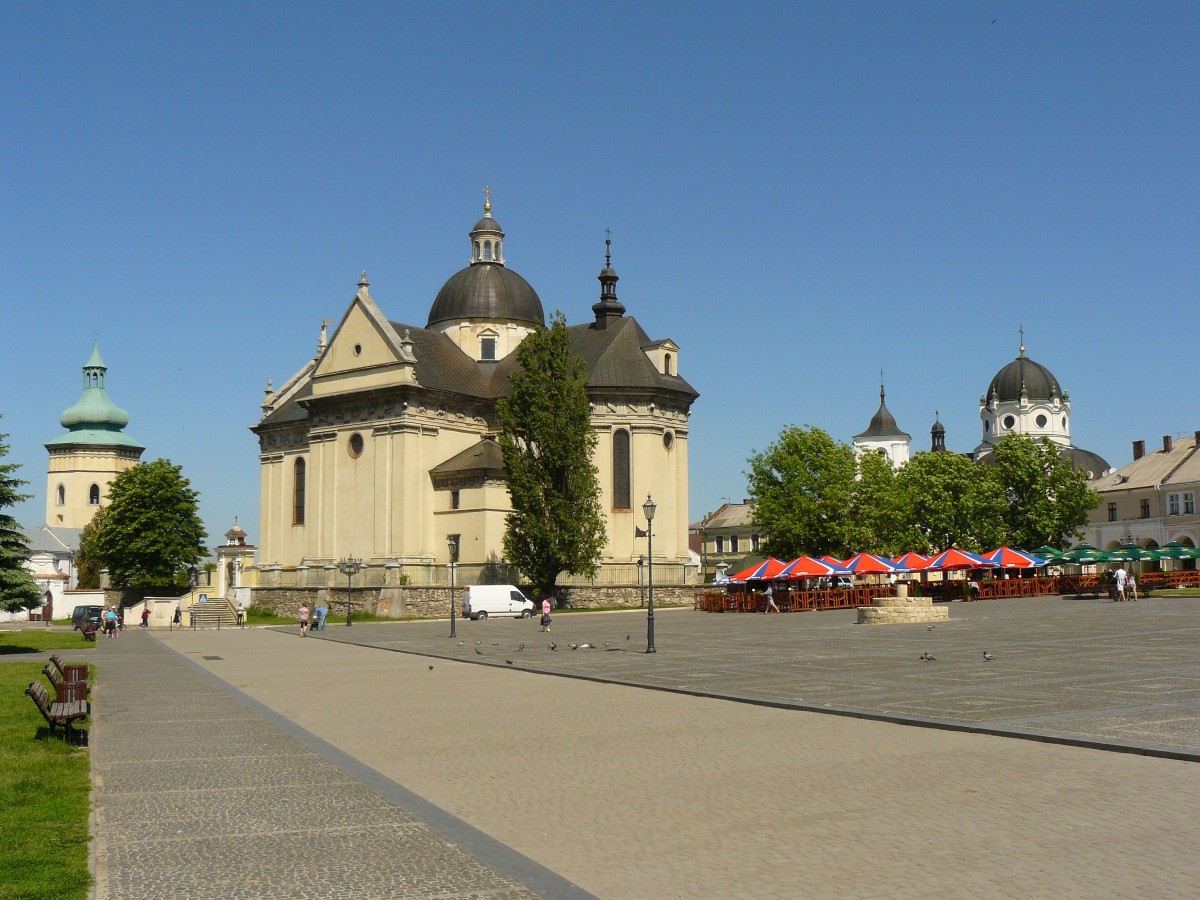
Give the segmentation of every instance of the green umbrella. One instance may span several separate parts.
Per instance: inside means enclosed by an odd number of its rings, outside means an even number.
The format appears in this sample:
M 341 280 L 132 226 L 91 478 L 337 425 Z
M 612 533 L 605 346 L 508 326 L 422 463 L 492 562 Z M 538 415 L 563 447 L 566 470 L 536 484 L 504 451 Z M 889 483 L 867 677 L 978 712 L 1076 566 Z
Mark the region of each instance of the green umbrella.
M 1161 546 L 1157 551 L 1160 559 L 1184 559 L 1195 558 L 1195 548 L 1190 547 L 1182 542 L 1176 540 Z
M 1060 556 L 1062 552 L 1060 548 L 1045 545 L 1029 552 L 1033 555 L 1045 558 L 1051 558 Z
M 1061 558 L 1065 561 L 1080 563 L 1087 563 L 1106 562 L 1113 559 L 1112 555 L 1089 545 L 1082 545 L 1062 554 Z

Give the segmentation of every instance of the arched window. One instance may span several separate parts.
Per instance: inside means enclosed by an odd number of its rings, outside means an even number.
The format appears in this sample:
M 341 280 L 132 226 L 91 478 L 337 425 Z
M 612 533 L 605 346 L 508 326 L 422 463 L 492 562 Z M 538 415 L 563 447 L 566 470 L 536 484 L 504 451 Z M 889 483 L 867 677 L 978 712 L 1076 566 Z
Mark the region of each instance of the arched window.
M 293 500 L 293 525 L 305 525 L 306 466 L 303 457 L 295 460 L 294 469 Z
M 630 448 L 630 432 L 621 428 L 613 433 L 612 453 L 613 477 L 613 509 L 631 509 Z
M 100 505 L 100 488 L 98 484 L 93 483 L 90 487 L 89 492 L 89 505 Z
M 493 257 L 492 252 L 492 243 L 489 241 L 485 241 L 484 246 L 483 261 L 491 261 Z
M 472 260 L 477 262 L 480 258 L 480 243 L 476 240 L 473 244 L 473 253 Z
M 65 505 L 65 486 L 59 483 L 56 493 L 56 503 L 60 506 Z
M 666 353 L 664 356 L 664 375 L 670 375 L 672 374 L 671 370 L 672 358 L 670 353 Z

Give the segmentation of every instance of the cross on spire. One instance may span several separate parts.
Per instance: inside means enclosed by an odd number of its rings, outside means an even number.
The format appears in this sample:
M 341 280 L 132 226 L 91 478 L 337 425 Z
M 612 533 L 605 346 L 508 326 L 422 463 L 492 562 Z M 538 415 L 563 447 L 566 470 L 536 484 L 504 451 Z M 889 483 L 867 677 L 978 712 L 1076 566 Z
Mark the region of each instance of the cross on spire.
M 485 195 L 484 213 L 490 213 L 491 207 L 490 199 L 491 195 L 490 187 L 485 185 L 483 192 Z
M 1020 340 L 1019 351 L 1020 355 L 1024 355 L 1025 350 L 1024 339 L 1024 334 L 1023 323 L 1019 328 Z

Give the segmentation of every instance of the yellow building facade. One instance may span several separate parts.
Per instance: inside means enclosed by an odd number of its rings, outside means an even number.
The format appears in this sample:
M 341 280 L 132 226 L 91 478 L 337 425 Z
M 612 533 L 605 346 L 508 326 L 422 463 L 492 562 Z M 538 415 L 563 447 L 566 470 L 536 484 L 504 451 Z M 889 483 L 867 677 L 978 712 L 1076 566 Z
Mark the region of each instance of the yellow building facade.
M 449 562 L 452 541 L 462 566 L 503 564 L 503 535 L 510 506 L 498 441 L 496 401 L 507 393 L 519 341 L 546 323 L 541 301 L 534 289 L 504 262 L 504 233 L 491 214 L 490 201 L 470 234 L 470 265 L 451 276 L 433 301 L 424 327 L 391 320 L 371 296 L 366 274 L 330 337 L 323 328 L 316 355 L 278 390 L 269 385 L 260 422 L 252 428 L 260 440 L 261 502 L 259 566 L 277 571 L 319 569 L 351 555 L 372 566 L 433 567 Z M 598 443 L 595 457 L 607 530 L 600 579 L 635 577 L 637 558 L 647 552 L 642 502 L 650 494 L 657 505 L 653 542 L 656 576 L 684 582 L 688 576 L 688 419 L 697 393 L 679 374 L 679 347 L 670 340 L 652 340 L 616 297 L 617 276 L 607 256 L 591 321 L 569 327 L 573 349 L 584 362 Z

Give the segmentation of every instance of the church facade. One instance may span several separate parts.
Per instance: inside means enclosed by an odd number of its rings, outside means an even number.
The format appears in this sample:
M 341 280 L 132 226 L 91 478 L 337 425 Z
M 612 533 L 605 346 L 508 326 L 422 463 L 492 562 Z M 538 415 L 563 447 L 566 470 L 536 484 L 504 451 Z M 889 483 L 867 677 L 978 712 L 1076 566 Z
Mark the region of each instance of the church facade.
M 327 567 L 348 556 L 371 566 L 401 566 L 413 578 L 453 560 L 465 566 L 502 565 L 505 519 L 510 507 L 499 444 L 496 401 L 507 394 L 519 342 L 546 323 L 541 300 L 532 286 L 506 263 L 504 232 L 491 213 L 490 196 L 482 217 L 470 231 L 470 264 L 449 278 L 433 300 L 423 326 L 390 319 L 372 297 L 366 274 L 330 337 L 323 326 L 316 354 L 276 391 L 269 382 L 260 420 L 252 429 L 259 438 L 261 474 L 259 567 L 279 571 Z M 697 393 L 679 373 L 679 348 L 670 340 L 652 340 L 616 297 L 617 276 L 607 254 L 591 321 L 569 327 L 573 351 L 584 361 L 597 444 L 595 457 L 607 533 L 599 579 L 626 579 L 647 550 L 642 502 L 651 494 L 656 504 L 653 547 L 657 577 L 685 579 L 688 560 L 688 421 Z

